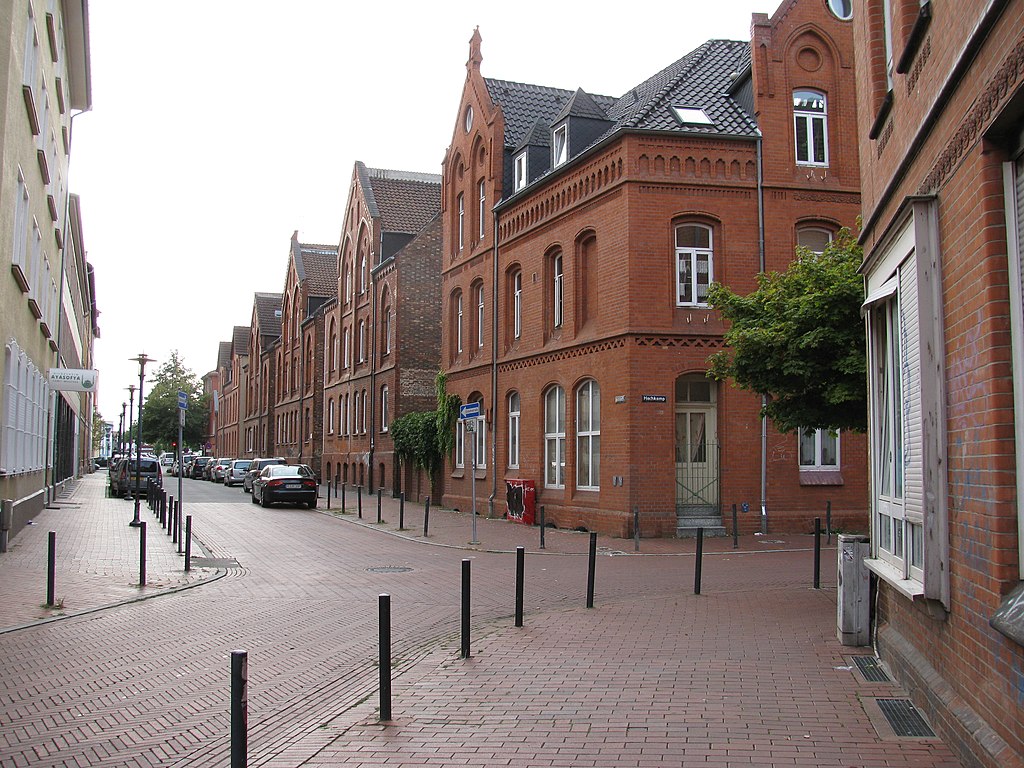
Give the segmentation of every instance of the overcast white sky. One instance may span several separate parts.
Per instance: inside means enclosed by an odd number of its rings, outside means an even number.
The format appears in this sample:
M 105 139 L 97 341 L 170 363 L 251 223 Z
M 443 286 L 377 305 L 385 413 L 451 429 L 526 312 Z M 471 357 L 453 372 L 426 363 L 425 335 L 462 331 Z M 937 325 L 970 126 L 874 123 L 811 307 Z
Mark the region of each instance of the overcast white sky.
M 657 1 L 637 4 L 633 18 L 622 9 L 607 17 L 595 5 L 573 2 L 341 2 L 337 0 L 294 0 L 286 4 L 256 0 L 178 0 L 174 3 L 89 0 L 93 110 L 74 118 L 70 188 L 81 195 L 85 246 L 95 270 L 101 337 L 96 343 L 100 412 L 116 424 L 128 384 L 138 384 L 138 365 L 128 360 L 143 351 L 158 361 L 147 368 L 147 381 L 174 348 L 199 377 L 215 367 L 219 342 L 230 340 L 233 325 L 249 325 L 254 292 L 283 289 L 290 237 L 296 229 L 302 242 L 338 244 L 353 164 L 437 174 L 455 125 L 473 28 L 481 28 L 484 77 L 618 96 L 710 38 L 748 39 L 752 12 L 775 13 L 780 0 Z

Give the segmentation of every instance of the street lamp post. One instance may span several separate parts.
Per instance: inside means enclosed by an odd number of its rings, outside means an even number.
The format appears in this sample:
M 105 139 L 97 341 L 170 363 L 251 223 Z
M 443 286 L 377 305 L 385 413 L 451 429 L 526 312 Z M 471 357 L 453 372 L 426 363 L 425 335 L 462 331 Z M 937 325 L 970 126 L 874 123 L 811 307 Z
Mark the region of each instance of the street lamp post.
M 136 390 L 136 386 L 133 384 L 126 387 L 130 394 L 128 413 L 128 418 L 126 422 L 127 432 L 127 439 L 125 442 L 125 453 L 130 460 L 131 448 L 131 423 L 134 416 L 134 394 Z
M 122 412 L 120 422 L 118 449 L 118 456 L 121 457 L 124 452 L 123 446 L 124 444 L 124 428 L 125 412 L 127 404 L 123 402 L 122 405 Z
M 136 468 L 134 502 L 134 517 L 130 525 L 137 528 L 142 525 L 140 518 L 141 468 L 142 422 L 143 400 L 143 389 L 145 364 L 152 361 L 144 352 L 131 359 L 139 364 L 139 404 L 136 434 Z

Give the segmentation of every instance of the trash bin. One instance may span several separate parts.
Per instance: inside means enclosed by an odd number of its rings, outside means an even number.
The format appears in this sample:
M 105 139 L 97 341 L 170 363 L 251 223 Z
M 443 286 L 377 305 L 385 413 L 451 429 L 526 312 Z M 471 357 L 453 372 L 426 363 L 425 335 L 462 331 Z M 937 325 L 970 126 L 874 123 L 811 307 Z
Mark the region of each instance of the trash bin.
M 510 520 L 528 525 L 535 525 L 536 509 L 536 493 L 534 480 L 525 479 L 507 479 L 506 484 L 506 497 L 507 505 L 506 518 Z

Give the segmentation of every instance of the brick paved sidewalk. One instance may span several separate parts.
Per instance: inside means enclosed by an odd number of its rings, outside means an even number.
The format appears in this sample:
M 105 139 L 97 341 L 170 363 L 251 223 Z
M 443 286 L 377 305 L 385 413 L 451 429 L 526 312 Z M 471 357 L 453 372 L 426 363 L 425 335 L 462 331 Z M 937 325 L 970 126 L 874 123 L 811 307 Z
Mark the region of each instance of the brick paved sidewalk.
M 188 573 L 184 573 L 184 557 L 177 554 L 177 548 L 143 499 L 140 509 L 140 520 L 147 523 L 146 586 L 140 586 L 140 529 L 129 525 L 135 515 L 132 501 L 105 497 L 106 473 L 94 473 L 77 481 L 10 541 L 7 552 L 0 554 L 0 584 L 4 584 L 0 612 L 0 632 L 30 624 L 78 614 L 128 601 L 148 598 L 217 577 L 222 572 L 215 569 L 195 568 Z M 54 607 L 46 607 L 49 531 L 56 532 L 55 552 Z M 195 548 L 193 556 L 202 554 Z

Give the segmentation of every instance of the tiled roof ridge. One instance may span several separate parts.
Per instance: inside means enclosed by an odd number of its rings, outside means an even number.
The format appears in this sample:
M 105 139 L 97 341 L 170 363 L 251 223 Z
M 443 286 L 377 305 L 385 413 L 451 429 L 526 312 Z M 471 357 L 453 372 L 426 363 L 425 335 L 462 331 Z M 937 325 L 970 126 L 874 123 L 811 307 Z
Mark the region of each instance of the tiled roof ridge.
M 299 247 L 304 250 L 308 251 L 327 252 L 335 253 L 338 249 L 337 245 L 327 244 L 318 244 L 304 243 L 300 242 Z
M 431 184 L 440 185 L 442 181 L 442 176 L 437 174 L 389 169 L 374 168 L 366 167 L 367 177 L 400 181 L 419 182 Z
M 705 42 L 679 60 L 689 59 L 686 65 L 660 89 L 649 98 L 646 104 L 636 111 L 631 119 L 624 124 L 629 127 L 634 127 L 650 114 L 655 107 L 685 78 L 689 76 L 704 60 L 714 44 L 722 41 L 713 39 Z M 641 87 L 642 83 L 630 90 L 631 91 Z

